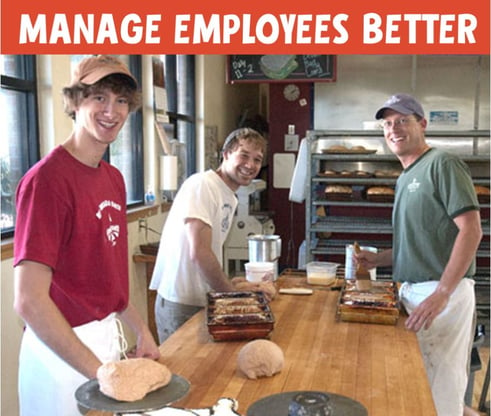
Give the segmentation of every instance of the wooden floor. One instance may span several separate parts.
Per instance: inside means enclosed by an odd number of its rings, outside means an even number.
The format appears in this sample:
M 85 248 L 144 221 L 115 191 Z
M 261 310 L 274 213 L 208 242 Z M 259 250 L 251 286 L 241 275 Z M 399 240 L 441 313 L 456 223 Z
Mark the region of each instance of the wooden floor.
M 489 360 L 490 353 L 489 342 L 487 347 L 479 347 L 479 353 L 482 364 L 482 368 L 475 373 L 474 385 L 472 405 L 473 409 L 479 410 L 479 402 L 481 398 L 481 394 L 486 373 L 487 367 Z M 481 414 L 488 416 L 490 415 L 489 409 L 490 397 L 490 393 L 488 388 L 486 396 L 485 402 L 487 406 L 487 411 L 481 411 Z

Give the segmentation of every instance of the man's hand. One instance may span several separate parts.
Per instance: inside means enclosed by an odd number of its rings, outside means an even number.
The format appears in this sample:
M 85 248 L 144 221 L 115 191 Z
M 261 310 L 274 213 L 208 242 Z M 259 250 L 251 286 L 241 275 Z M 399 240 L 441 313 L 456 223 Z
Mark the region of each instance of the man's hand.
M 231 282 L 236 290 L 253 291 L 263 291 L 268 302 L 274 299 L 277 293 L 276 287 L 272 281 L 256 282 L 251 282 L 247 281 L 244 277 L 234 277 Z
M 437 290 L 429 296 L 416 308 L 415 308 L 406 321 L 405 325 L 407 329 L 417 332 L 422 328 L 427 329 L 429 328 L 434 320 L 445 308 L 449 300 L 449 295 L 442 291 Z

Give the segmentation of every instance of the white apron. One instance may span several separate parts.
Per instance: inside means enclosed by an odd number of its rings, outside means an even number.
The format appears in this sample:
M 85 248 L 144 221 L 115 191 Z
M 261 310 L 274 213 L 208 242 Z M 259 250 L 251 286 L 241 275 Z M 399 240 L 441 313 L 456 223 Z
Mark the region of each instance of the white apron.
M 19 359 L 19 392 L 20 416 L 74 416 L 83 414 L 86 410 L 78 407 L 74 394 L 77 388 L 88 379 L 79 373 L 62 360 L 37 337 L 31 329 L 27 326 L 22 340 Z M 73 328 L 78 337 L 89 347 L 102 362 L 114 361 L 119 360 L 120 354 L 119 333 L 115 313 L 100 321 L 95 321 Z
M 418 339 L 437 412 L 438 416 L 463 416 L 464 398 L 468 380 L 468 362 L 474 335 L 474 319 L 475 307 L 474 280 L 464 277 L 450 297 L 447 307 L 436 318 L 428 330 L 422 329 L 417 333 Z M 400 297 L 403 304 L 409 314 L 427 297 L 434 292 L 439 282 L 435 281 L 413 284 L 404 282 L 400 289 Z

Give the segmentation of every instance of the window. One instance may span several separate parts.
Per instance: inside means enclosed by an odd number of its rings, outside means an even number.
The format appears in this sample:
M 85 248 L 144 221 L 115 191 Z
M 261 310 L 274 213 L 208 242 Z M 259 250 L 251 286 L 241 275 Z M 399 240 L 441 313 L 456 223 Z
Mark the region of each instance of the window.
M 184 145 L 185 155 L 178 155 L 182 162 L 182 158 L 186 160 L 185 172 L 183 172 L 184 178 L 190 175 L 196 171 L 196 133 L 195 110 L 195 57 L 192 55 L 165 55 L 161 57 L 164 62 L 164 71 L 165 87 L 167 91 L 168 109 L 168 113 L 170 121 L 174 126 L 177 140 Z M 183 178 L 182 176 L 178 179 L 182 182 Z
M 39 158 L 39 148 L 37 114 L 36 61 L 34 55 L 0 55 L 1 82 L 0 103 L 2 110 L 0 123 L 2 132 L 0 146 L 1 180 L 1 217 L 0 222 L 2 238 L 12 236 L 15 223 L 15 191 L 20 180 L 25 173 Z
M 2 110 L 0 123 L 2 131 L 0 146 L 1 180 L 1 213 L 0 222 L 2 238 L 13 236 L 15 221 L 15 191 L 20 180 L 30 167 L 40 159 L 37 101 L 36 60 L 34 55 L 0 55 L 1 86 L 0 103 Z M 144 199 L 143 166 L 143 130 L 142 113 L 139 111 L 131 114 L 118 139 L 110 147 L 105 158 L 122 172 L 127 187 L 127 202 L 129 206 L 142 204 Z M 133 55 L 119 56 L 126 63 L 141 85 L 141 56 Z M 73 66 L 86 56 L 83 55 L 70 57 Z

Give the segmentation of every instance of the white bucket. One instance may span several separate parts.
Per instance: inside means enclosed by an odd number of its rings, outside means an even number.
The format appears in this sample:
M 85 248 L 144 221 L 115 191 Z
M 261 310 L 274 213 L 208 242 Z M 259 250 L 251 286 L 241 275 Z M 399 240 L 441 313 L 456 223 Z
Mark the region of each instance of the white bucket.
M 249 262 L 245 264 L 246 280 L 251 282 L 272 281 L 274 280 L 275 264 L 272 262 Z
M 354 248 L 352 244 L 346 245 L 345 269 L 345 279 L 355 279 L 356 275 L 357 264 L 353 256 Z M 373 247 L 365 246 L 361 246 L 359 249 L 372 252 L 377 254 L 377 248 Z M 371 281 L 376 279 L 377 268 L 369 269 Z

